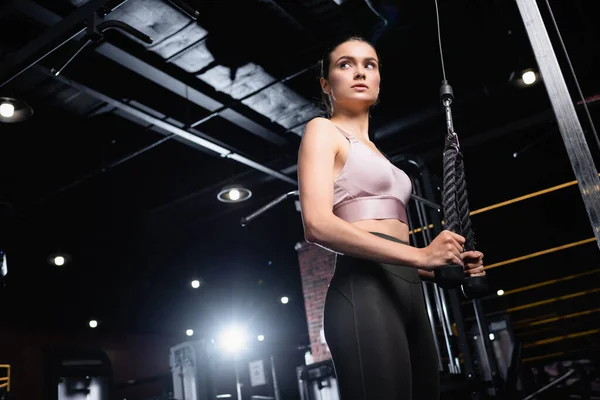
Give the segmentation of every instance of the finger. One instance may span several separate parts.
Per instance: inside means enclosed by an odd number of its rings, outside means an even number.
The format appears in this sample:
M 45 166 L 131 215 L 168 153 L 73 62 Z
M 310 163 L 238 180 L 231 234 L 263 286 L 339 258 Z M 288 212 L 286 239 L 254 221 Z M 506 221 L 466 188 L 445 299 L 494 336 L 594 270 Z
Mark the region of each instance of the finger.
M 482 261 L 477 261 L 479 262 L 471 262 L 465 263 L 465 267 L 469 269 L 473 269 L 484 266 Z
M 453 254 L 452 262 L 457 265 L 460 265 L 464 267 L 464 263 L 462 261 L 458 256 L 454 255 Z
M 484 267 L 482 266 L 479 267 L 471 269 L 468 270 L 470 275 L 475 275 L 480 274 L 485 272 Z
M 471 277 L 482 276 L 482 277 L 486 275 L 486 273 L 484 272 L 480 273 L 474 274 L 470 274 Z
M 454 240 L 453 239 L 450 243 L 451 247 L 451 251 L 453 251 L 459 258 L 464 250 L 463 246 Z
M 473 260 L 477 260 L 481 257 L 479 255 L 480 253 L 476 251 L 466 251 L 462 253 L 461 252 L 461 257 L 464 261 L 466 259 Z
M 466 241 L 466 239 L 464 237 L 449 230 L 446 230 L 451 237 L 455 240 L 462 246 Z

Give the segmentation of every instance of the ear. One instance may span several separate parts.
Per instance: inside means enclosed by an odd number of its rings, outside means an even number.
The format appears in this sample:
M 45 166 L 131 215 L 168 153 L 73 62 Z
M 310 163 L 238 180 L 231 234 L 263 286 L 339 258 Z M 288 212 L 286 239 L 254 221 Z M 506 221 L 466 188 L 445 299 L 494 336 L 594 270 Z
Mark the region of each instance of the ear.
M 322 88 L 322 91 L 327 94 L 330 94 L 330 87 L 328 81 L 324 78 L 320 78 L 320 84 Z

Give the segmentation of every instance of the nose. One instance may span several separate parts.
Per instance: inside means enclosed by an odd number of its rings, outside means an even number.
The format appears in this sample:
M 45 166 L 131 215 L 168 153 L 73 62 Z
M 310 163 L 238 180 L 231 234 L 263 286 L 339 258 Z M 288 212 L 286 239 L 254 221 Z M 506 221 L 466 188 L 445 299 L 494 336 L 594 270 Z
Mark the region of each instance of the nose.
M 365 79 L 366 77 L 366 75 L 364 71 L 362 70 L 356 70 L 354 78 L 357 79 Z
M 366 79 L 366 74 L 364 69 L 361 65 L 357 65 L 356 68 L 354 78 L 357 79 Z

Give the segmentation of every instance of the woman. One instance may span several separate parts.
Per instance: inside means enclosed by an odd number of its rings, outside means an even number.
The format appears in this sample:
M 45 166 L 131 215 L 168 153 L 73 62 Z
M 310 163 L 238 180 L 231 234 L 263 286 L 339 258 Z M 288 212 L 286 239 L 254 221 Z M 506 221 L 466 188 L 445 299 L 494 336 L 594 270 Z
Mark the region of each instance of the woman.
M 478 252 L 463 252 L 464 238 L 450 231 L 443 231 L 425 248 L 410 247 L 406 211 L 411 191 L 411 181 L 405 173 L 391 164 L 369 140 L 369 111 L 378 99 L 380 82 L 379 59 L 375 49 L 364 39 L 353 37 L 340 43 L 327 53 L 322 61 L 322 75 L 320 82 L 329 110 L 329 118 L 316 118 L 308 123 L 299 150 L 298 172 L 301 207 L 306 240 L 337 253 L 335 272 L 329 286 L 324 311 L 324 325 L 325 337 L 332 356 L 342 400 L 358 399 L 381 400 L 404 399 L 426 400 L 439 398 L 437 361 L 433 338 L 428 319 L 420 279 L 431 279 L 435 268 L 451 264 L 464 265 L 466 275 L 484 275 L 482 254 Z

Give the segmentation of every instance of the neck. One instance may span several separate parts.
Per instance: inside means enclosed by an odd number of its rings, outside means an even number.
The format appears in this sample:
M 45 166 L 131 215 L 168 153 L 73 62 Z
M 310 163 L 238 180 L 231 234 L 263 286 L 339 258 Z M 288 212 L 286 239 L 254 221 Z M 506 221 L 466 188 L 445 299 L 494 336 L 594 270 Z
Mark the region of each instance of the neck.
M 340 110 L 335 112 L 331 118 L 331 121 L 342 129 L 352 134 L 357 137 L 362 138 L 366 141 L 369 141 L 369 114 L 364 112 L 357 113 L 350 110 Z

